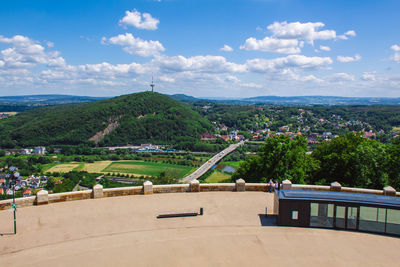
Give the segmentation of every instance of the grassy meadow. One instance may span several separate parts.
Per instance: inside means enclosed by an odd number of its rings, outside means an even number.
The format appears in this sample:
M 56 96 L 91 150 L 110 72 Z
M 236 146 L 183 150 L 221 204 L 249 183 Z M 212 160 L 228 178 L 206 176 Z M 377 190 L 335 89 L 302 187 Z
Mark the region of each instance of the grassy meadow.
M 117 162 L 113 162 L 104 169 L 103 172 L 112 172 L 123 173 L 141 175 L 154 176 L 158 176 L 161 172 L 165 171 L 169 171 L 175 174 L 179 179 L 189 174 L 190 172 L 195 170 L 195 168 L 188 166 L 184 166 L 180 165 L 157 162 L 132 161 L 119 161 Z
M 49 173 L 56 172 L 65 173 L 71 171 L 86 171 L 90 173 L 111 173 L 128 174 L 136 176 L 157 176 L 164 171 L 168 171 L 174 174 L 179 178 L 181 178 L 193 172 L 196 168 L 189 166 L 185 166 L 174 164 L 170 164 L 159 162 L 131 161 L 96 161 L 98 162 L 90 163 L 75 162 L 65 163 L 61 163 L 51 167 L 45 171 Z
M 204 180 L 205 183 L 216 183 L 231 182 L 231 175 L 226 173 L 220 172 L 222 171 L 215 170 L 211 175 Z

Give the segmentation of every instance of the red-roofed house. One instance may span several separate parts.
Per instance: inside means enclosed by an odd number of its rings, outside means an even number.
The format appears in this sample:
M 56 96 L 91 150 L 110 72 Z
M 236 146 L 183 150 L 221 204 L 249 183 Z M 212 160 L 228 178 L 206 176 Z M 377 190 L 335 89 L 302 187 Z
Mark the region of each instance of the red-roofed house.
M 212 140 L 216 140 L 217 137 L 213 134 L 207 133 L 203 133 L 202 135 L 201 133 L 201 137 L 200 135 L 202 141 Z
M 367 132 L 364 132 L 364 137 L 368 138 L 372 138 L 372 137 L 376 136 L 376 133 L 375 133 L 371 131 Z
M 221 140 L 222 138 L 225 142 L 226 141 L 230 140 L 230 137 L 227 135 L 223 135 L 225 136 L 221 136 Z
M 23 192 L 23 197 L 29 197 L 31 194 L 31 190 L 32 189 L 28 188 Z

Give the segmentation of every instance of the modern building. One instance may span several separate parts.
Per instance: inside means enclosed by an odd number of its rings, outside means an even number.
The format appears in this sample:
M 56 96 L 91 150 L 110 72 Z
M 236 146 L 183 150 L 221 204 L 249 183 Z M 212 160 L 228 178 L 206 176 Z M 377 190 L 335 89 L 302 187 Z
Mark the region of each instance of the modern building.
M 139 151 L 155 151 L 159 150 L 160 147 L 156 145 L 148 144 L 141 144 Z
M 282 226 L 314 227 L 358 231 L 370 232 L 393 235 L 400 235 L 400 197 L 369 194 L 326 191 L 296 190 L 280 190 L 277 194 L 279 209 L 277 224 Z
M 26 148 L 22 148 L 24 149 L 21 149 L 21 154 L 24 155 L 29 155 L 33 153 L 33 149 Z
M 33 152 L 35 153 L 33 154 L 40 155 L 44 155 L 46 151 L 46 148 L 42 146 L 38 146 L 40 147 L 35 147 Z

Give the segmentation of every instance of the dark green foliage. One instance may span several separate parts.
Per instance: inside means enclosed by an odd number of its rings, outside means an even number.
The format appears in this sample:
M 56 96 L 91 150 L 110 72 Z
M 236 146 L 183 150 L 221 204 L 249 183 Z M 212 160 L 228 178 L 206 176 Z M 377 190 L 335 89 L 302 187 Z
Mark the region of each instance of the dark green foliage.
M 389 184 L 399 191 L 400 189 L 400 138 L 396 138 L 392 143 L 392 144 L 387 145 L 387 151 L 386 149 L 388 156 L 387 167 L 389 178 Z
M 285 179 L 288 179 L 295 183 L 304 183 L 305 179 L 312 168 L 312 159 L 306 154 L 307 150 L 307 143 L 304 137 L 299 136 L 294 140 L 290 140 L 289 136 L 281 135 L 269 138 L 268 138 L 263 146 L 261 146 L 257 155 L 249 157 L 245 162 L 241 163 L 239 169 L 233 174 L 232 179 L 242 178 L 249 182 L 266 182 L 270 179 L 281 181 Z
M 86 187 L 91 188 L 96 184 L 96 179 L 99 175 L 100 174 L 92 173 L 88 173 L 84 171 L 76 172 L 78 171 L 70 171 L 72 172 L 65 173 L 62 178 L 62 183 L 61 184 L 57 184 L 55 179 L 51 176 L 48 180 L 48 184 L 46 186 L 46 190 L 52 190 L 54 194 L 55 193 L 66 192 L 72 191 L 75 186 L 79 183 L 79 185 Z
M 107 177 L 104 177 L 100 179 L 99 184 L 103 185 L 104 188 L 108 188 L 125 187 L 138 185 L 142 185 L 143 183 L 142 181 L 138 181 L 137 184 L 125 183 L 115 181 L 111 180 Z
M 360 135 L 350 133 L 345 136 L 332 139 L 330 142 L 323 142 L 312 152 L 312 157 L 318 161 L 320 166 L 319 170 L 314 173 L 313 177 L 311 177 L 310 182 L 314 183 L 322 180 L 328 184 L 332 182 L 337 181 L 344 186 L 354 186 L 368 188 L 381 188 L 388 183 L 388 179 L 387 164 L 390 156 L 387 154 L 385 145 L 377 141 L 364 138 Z
M 1 165 L 3 165 L 14 166 L 18 168 L 21 175 L 23 176 L 27 176 L 33 174 L 40 174 L 41 172 L 42 164 L 50 163 L 54 160 L 50 158 L 52 157 L 44 156 L 39 156 L 17 157 L 10 157 L 10 156 L 5 158 L 5 161 L 1 161 Z
M 198 140 L 201 133 L 213 130 L 211 124 L 191 109 L 189 105 L 181 103 L 161 94 L 148 92 L 143 92 L 94 102 L 62 105 L 35 109 L 18 114 L 10 118 L 0 121 L 0 147 L 26 147 L 40 145 L 75 145 L 82 144 L 93 145 L 93 141 L 87 140 L 98 132 L 102 131 L 112 122 L 118 121 L 119 126 L 102 140 L 99 144 L 110 146 L 115 145 L 138 144 L 149 142 L 160 144 L 170 144 L 190 142 L 194 143 Z
M 271 179 L 280 181 L 288 179 L 295 183 L 319 184 L 328 185 L 332 182 L 336 181 L 344 186 L 380 189 L 389 184 L 399 191 L 400 187 L 400 140 L 396 139 L 390 144 L 383 144 L 378 141 L 365 138 L 358 134 L 350 133 L 344 136 L 320 143 L 312 153 L 308 155 L 304 138 L 299 138 L 292 140 L 282 135 L 277 137 L 268 138 L 265 143 L 260 149 L 257 155 L 247 158 L 233 175 L 232 179 L 244 178 L 248 182 L 265 182 Z
M 12 199 L 13 197 L 13 195 L 0 194 L 0 200 Z M 21 191 L 16 191 L 15 194 L 15 198 L 22 198 L 23 195 Z
M 154 185 L 165 184 L 177 184 L 179 181 L 178 176 L 180 175 L 172 171 L 166 170 L 168 171 L 161 172 L 159 176 L 155 177 L 153 177 L 150 179 Z

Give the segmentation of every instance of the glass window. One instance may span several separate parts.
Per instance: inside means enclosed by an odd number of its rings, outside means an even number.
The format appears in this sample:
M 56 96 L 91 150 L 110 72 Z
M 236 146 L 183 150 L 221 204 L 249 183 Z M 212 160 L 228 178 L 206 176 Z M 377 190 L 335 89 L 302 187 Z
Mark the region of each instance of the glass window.
M 400 235 L 400 210 L 388 209 L 387 210 L 387 214 L 386 229 L 386 233 L 395 234 Z
M 385 222 L 386 210 L 385 208 L 381 208 L 369 207 L 361 206 L 360 209 L 359 230 L 369 231 L 376 232 L 384 232 L 385 230 Z
M 334 206 L 333 204 L 315 203 L 311 203 L 310 206 L 310 226 L 315 227 L 323 227 L 332 228 L 333 226 L 333 214 Z
M 298 211 L 292 211 L 292 220 L 298 220 Z
M 345 207 L 343 206 L 336 206 L 336 212 L 335 223 L 336 227 L 341 228 L 345 228 Z
M 356 230 L 357 228 L 357 219 L 358 213 L 357 215 L 358 209 L 357 207 L 347 207 L 347 225 L 346 229 L 351 229 Z

